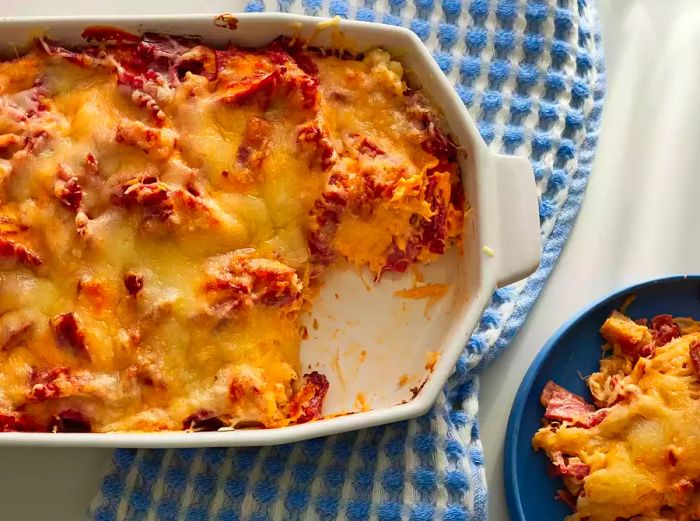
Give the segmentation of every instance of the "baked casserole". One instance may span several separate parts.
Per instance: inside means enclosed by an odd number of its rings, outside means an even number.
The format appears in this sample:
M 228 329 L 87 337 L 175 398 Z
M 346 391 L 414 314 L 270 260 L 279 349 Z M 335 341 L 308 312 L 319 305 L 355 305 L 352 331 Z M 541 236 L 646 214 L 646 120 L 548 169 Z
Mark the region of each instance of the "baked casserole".
M 326 271 L 344 263 L 369 270 L 377 280 L 387 272 L 404 272 L 414 263 L 429 263 L 461 242 L 465 205 L 456 147 L 440 128 L 440 117 L 421 93 L 406 86 L 401 65 L 380 48 L 358 56 L 315 49 L 292 39 L 279 39 L 260 49 L 208 47 L 197 39 L 154 34 L 139 36 L 104 27 L 85 31 L 90 45 L 71 49 L 41 38 L 27 54 L 0 63 L 0 431 L 81 432 L 205 430 L 251 426 L 274 427 L 320 419 L 328 382 L 319 372 L 302 373 L 299 360 L 301 309 L 308 306 Z
M 690 319 L 659 315 L 652 319 L 635 321 L 616 310 L 603 324 L 601 332 L 607 343 L 604 348 L 608 354 L 600 361 L 600 370 L 588 377 L 587 383 L 595 405 L 549 381 L 540 399 L 546 408 L 544 425 L 533 438 L 534 448 L 544 450 L 552 463 L 552 474 L 562 476 L 566 488 L 558 495 L 575 510 L 568 520 L 611 521 L 631 520 L 638 521 L 664 520 L 685 521 L 700 519 L 700 342 L 700 323 Z

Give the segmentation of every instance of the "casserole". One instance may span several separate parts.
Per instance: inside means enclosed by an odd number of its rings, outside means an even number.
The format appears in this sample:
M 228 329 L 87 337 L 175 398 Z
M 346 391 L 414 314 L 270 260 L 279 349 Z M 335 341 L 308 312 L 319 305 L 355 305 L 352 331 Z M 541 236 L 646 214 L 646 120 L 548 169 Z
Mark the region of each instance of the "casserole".
M 0 146 L 4 173 L 0 191 L 0 432 L 43 432 L 200 431 L 256 425 L 267 429 L 319 419 L 328 385 L 324 375 L 300 370 L 299 347 L 305 333 L 298 316 L 313 300 L 329 269 L 367 268 L 375 281 L 432 261 L 461 243 L 466 212 L 456 147 L 443 132 L 440 118 L 421 92 L 410 89 L 403 79 L 402 66 L 381 49 L 341 57 L 309 46 L 303 39 L 278 39 L 254 50 L 233 45 L 215 49 L 188 37 L 148 33 L 141 37 L 112 29 L 87 28 L 90 46 L 67 48 L 42 38 L 23 56 L 0 63 Z M 413 287 L 406 296 L 438 296 L 446 285 Z
M 697 274 L 667 276 L 638 283 L 614 291 L 583 309 L 558 329 L 541 349 L 528 370 L 514 399 L 505 437 L 504 473 L 506 497 L 511 518 L 518 521 L 563 520 L 572 514 L 572 508 L 564 501 L 557 499 L 564 484 L 560 478 L 552 478 L 551 462 L 542 451 L 534 452 L 532 435 L 543 427 L 542 416 L 546 411 L 541 401 L 543 391 L 550 380 L 564 388 L 567 393 L 550 385 L 575 411 L 583 402 L 571 395 L 569 391 L 593 404 L 596 394 L 605 399 L 608 393 L 599 394 L 597 384 L 592 394 L 588 383 L 600 378 L 601 365 L 616 364 L 616 357 L 601 357 L 601 326 L 617 310 L 623 309 L 627 316 L 637 319 L 662 315 L 662 320 L 657 319 L 657 339 L 668 338 L 675 328 L 669 322 L 667 313 L 675 317 L 700 317 L 700 278 Z M 662 441 L 664 431 L 655 420 L 656 413 L 675 415 L 673 400 L 665 401 L 662 410 L 654 409 L 653 403 L 635 420 L 629 421 L 625 413 L 631 410 L 622 403 L 613 407 L 605 429 L 620 428 L 612 435 L 622 449 L 627 439 L 634 440 L 643 456 L 638 463 L 644 466 L 648 459 L 666 460 L 667 450 L 674 449 Z M 604 495 L 612 490 L 613 510 L 618 499 L 642 508 L 655 494 L 645 497 L 636 490 L 630 493 L 631 484 L 640 484 L 632 473 L 639 471 L 626 469 L 620 474 L 614 473 L 626 451 L 618 448 L 615 454 L 607 453 L 612 472 L 599 472 L 600 476 L 617 482 L 613 485 L 607 484 L 596 490 Z M 670 474 L 662 469 L 641 471 L 644 481 L 661 484 L 656 491 L 671 490 L 681 501 L 690 488 L 682 486 L 672 489 L 673 479 L 665 487 L 660 482 Z M 661 356 L 681 347 L 684 357 L 679 362 L 689 362 L 689 346 L 686 342 L 694 334 L 684 339 L 675 339 L 661 348 L 655 347 Z M 679 465 L 671 471 L 679 477 L 693 464 L 692 452 L 686 452 L 675 462 Z M 680 327 L 678 332 L 692 333 L 695 324 L 687 319 L 673 319 Z M 576 444 L 576 433 L 586 433 L 587 429 L 569 429 L 573 435 L 561 433 Z M 669 433 L 686 425 L 681 421 L 675 421 Z M 696 373 L 691 363 L 686 363 L 685 374 Z M 621 515 L 625 512 L 604 509 L 603 514 Z M 655 435 L 640 435 L 645 428 L 651 428 Z M 608 335 L 614 331 L 609 322 L 603 334 Z M 668 390 L 663 387 L 653 391 L 668 396 Z M 570 474 L 577 467 L 555 469 Z M 667 518 L 647 513 L 639 518 Z M 591 450 L 588 454 L 592 460 L 600 456 Z M 642 397 L 639 406 L 649 402 L 648 397 Z M 603 415 L 607 411 L 602 407 L 596 414 Z M 677 377 L 669 375 L 667 382 L 673 382 Z M 692 382 L 696 376 L 682 376 Z M 592 380 L 583 379 L 589 375 L 594 375 Z M 649 344 L 638 342 L 639 348 Z M 626 390 L 634 392 L 634 384 Z M 598 443 L 598 451 L 605 446 Z M 646 417 L 650 421 L 637 421 Z M 667 330 L 660 336 L 661 329 Z M 652 370 L 648 376 L 654 377 Z
M 567 520 L 604 521 L 622 519 L 697 519 L 700 514 L 700 499 L 696 487 L 699 472 L 697 455 L 698 451 L 697 402 L 700 377 L 700 324 L 694 319 L 663 314 L 633 320 L 615 309 L 602 325 L 600 332 L 605 340 L 599 371 L 587 376 L 586 383 L 593 399 L 591 403 L 550 381 L 542 391 L 541 401 L 545 409 L 543 425 L 533 437 L 533 447 L 546 453 L 566 488 L 559 492 L 559 498 L 572 507 L 573 513 Z
M 302 347 L 302 369 L 326 374 L 331 387 L 324 406 L 325 420 L 273 430 L 252 429 L 205 433 L 117 434 L 3 434 L 0 443 L 83 444 L 117 446 L 163 446 L 256 445 L 285 442 L 410 418 L 427 411 L 440 390 L 496 284 L 510 283 L 533 271 L 539 260 L 538 224 L 534 183 L 529 165 L 525 160 L 490 155 L 460 101 L 414 34 L 404 30 L 355 22 L 319 23 L 315 18 L 265 14 L 260 15 L 98 19 L 74 21 L 37 19 L 6 22 L 4 33 L 8 43 L 20 45 L 40 32 L 65 45 L 80 44 L 80 35 L 87 26 L 115 26 L 132 33 L 152 32 L 202 36 L 205 43 L 221 45 L 230 40 L 241 46 L 258 47 L 282 35 L 313 39 L 313 44 L 320 47 L 350 47 L 359 52 L 381 45 L 409 71 L 409 82 L 424 91 L 445 116 L 450 134 L 469 155 L 461 160 L 467 201 L 472 211 L 466 225 L 463 255 L 451 252 L 424 270 L 420 277 L 427 283 L 450 284 L 449 291 L 427 309 L 423 301 L 398 298 L 394 293 L 411 285 L 406 277 L 385 278 L 378 286 L 368 286 L 354 271 L 332 271 L 306 319 L 309 338 Z

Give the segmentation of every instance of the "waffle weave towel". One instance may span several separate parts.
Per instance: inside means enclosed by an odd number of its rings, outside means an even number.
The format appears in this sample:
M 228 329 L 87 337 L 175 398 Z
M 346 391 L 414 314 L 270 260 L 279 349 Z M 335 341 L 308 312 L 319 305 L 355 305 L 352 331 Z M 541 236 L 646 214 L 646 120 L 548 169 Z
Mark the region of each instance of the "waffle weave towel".
M 295 444 L 257 449 L 153 450 L 117 450 L 89 513 L 95 520 L 303 520 L 314 519 L 447 521 L 487 519 L 486 488 L 477 417 L 478 373 L 509 342 L 522 323 L 558 257 L 582 200 L 597 140 L 604 87 L 602 52 L 595 7 L 589 0 L 254 0 L 242 7 L 247 11 L 277 10 L 323 16 L 340 16 L 409 27 L 424 41 L 478 123 L 481 134 L 493 150 L 530 157 L 540 193 L 541 232 L 544 246 L 541 267 L 527 282 L 496 291 L 441 397 L 429 414 L 412 421 Z

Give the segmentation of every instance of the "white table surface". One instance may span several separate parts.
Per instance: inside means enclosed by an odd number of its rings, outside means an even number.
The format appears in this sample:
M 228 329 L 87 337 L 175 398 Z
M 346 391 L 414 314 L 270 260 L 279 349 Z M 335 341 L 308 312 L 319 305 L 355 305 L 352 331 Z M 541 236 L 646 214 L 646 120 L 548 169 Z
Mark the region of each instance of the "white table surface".
M 502 486 L 502 457 L 503 435 L 514 394 L 527 367 L 547 338 L 570 316 L 591 301 L 623 285 L 666 274 L 700 272 L 700 243 L 686 229 L 700 218 L 700 125 L 700 98 L 695 94 L 700 83 L 700 2 L 659 0 L 599 0 L 607 60 L 608 89 L 600 146 L 582 210 L 559 263 L 523 329 L 508 350 L 483 375 L 481 387 L 481 424 L 490 494 L 490 521 L 508 521 Z M 98 486 L 102 471 L 112 451 L 99 449 L 0 449 L 0 503 L 2 521 L 76 521 L 85 518 L 85 509 Z M 222 0 L 193 1 L 179 0 L 125 0 L 97 3 L 93 0 L 0 0 L 0 16 L 214 12 L 234 11 L 240 3 Z

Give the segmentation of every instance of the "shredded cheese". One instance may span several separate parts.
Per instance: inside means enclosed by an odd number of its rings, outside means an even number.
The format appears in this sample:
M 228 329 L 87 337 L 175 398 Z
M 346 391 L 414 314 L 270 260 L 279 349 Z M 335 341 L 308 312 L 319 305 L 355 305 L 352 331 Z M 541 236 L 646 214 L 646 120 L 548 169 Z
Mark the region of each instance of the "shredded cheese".
M 544 451 L 564 478 L 564 482 L 575 501 L 575 511 L 567 520 L 612 521 L 620 519 L 698 519 L 700 515 L 700 491 L 696 488 L 700 475 L 700 427 L 697 420 L 700 409 L 700 335 L 697 322 L 687 319 L 672 319 L 668 315 L 656 317 L 647 325 L 638 324 L 617 311 L 606 320 L 601 330 L 612 354 L 600 361 L 600 370 L 588 378 L 588 385 L 598 409 L 586 404 L 566 391 L 556 391 L 558 395 L 542 396 L 547 403 L 547 424 L 534 435 L 533 447 Z M 574 407 L 584 410 L 584 417 L 563 419 L 557 416 Z
M 98 43 L 91 50 L 67 49 L 43 40 L 25 56 L 0 64 L 0 430 L 41 430 L 142 431 L 223 428 L 252 424 L 273 427 L 319 418 L 328 382 L 319 374 L 300 375 L 299 343 L 309 332 L 299 326 L 299 311 L 309 302 L 325 269 L 343 259 L 371 272 L 377 280 L 384 271 L 404 271 L 410 263 L 429 262 L 461 239 L 465 204 L 451 192 L 460 182 L 454 147 L 438 130 L 433 110 L 406 87 L 401 66 L 383 51 L 369 51 L 363 59 L 338 58 L 279 41 L 259 50 L 213 49 L 190 39 L 155 35 L 142 39 L 117 30 L 96 28 L 86 33 Z M 226 14 L 219 22 L 232 29 L 237 19 Z M 319 27 L 338 26 L 337 18 Z

